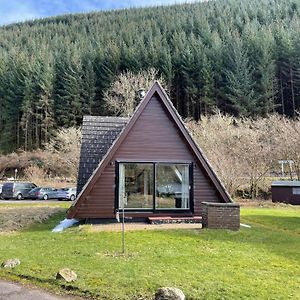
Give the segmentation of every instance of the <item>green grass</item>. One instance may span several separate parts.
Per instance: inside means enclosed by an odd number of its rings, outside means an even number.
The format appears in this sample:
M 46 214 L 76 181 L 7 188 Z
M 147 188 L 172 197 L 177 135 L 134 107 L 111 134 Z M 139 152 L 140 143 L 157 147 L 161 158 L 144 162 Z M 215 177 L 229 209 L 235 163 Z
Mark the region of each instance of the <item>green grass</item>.
M 219 230 L 188 230 L 144 231 L 126 232 L 127 256 L 118 255 L 121 247 L 121 235 L 117 232 L 89 232 L 89 226 L 72 228 L 60 234 L 54 234 L 49 231 L 64 217 L 63 213 L 52 218 L 45 224 L 37 224 L 23 231 L 7 235 L 0 235 L 0 260 L 17 257 L 21 260 L 21 265 L 12 270 L 0 269 L 0 277 L 17 280 L 28 281 L 37 285 L 57 292 L 74 294 L 101 299 L 150 299 L 157 288 L 163 286 L 175 286 L 183 290 L 188 299 L 300 299 L 300 209 L 288 207 L 267 209 L 257 208 L 242 209 L 241 222 L 252 225 L 251 229 L 243 228 L 238 232 Z M 70 285 L 54 280 L 56 271 L 63 267 L 71 267 L 78 275 L 78 280 Z

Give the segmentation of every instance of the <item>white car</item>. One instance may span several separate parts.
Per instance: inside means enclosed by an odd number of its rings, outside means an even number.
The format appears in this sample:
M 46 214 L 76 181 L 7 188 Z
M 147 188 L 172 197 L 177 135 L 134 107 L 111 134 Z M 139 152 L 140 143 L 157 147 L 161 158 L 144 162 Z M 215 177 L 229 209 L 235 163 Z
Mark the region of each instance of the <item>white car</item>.
M 69 200 L 74 201 L 76 197 L 76 188 L 62 188 L 57 190 L 56 198 L 59 200 Z

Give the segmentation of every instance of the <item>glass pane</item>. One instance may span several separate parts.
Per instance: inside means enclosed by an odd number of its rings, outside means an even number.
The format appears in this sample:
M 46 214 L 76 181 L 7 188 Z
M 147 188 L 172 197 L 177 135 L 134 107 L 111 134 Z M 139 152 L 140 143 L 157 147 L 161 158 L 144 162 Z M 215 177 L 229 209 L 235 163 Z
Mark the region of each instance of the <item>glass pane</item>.
M 189 164 L 158 164 L 156 168 L 156 209 L 188 209 L 189 207 Z
M 145 164 L 125 163 L 119 165 L 119 205 L 122 209 L 123 200 L 125 208 L 138 209 L 153 209 L 153 164 Z

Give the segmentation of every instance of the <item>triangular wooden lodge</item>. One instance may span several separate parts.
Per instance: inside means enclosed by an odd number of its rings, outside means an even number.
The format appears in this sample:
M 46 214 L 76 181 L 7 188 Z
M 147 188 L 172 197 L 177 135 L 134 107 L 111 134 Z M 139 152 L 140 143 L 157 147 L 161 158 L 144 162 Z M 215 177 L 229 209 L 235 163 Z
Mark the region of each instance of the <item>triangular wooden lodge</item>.
M 68 218 L 85 219 L 112 219 L 124 204 L 127 217 L 139 218 L 158 217 L 184 217 L 201 215 L 201 202 L 207 202 L 224 203 L 231 202 L 231 199 L 205 157 L 188 132 L 175 108 L 159 83 L 155 82 L 139 105 L 130 119 L 111 117 L 85 117 L 83 123 L 83 133 L 79 171 L 77 188 L 79 193 L 68 213 Z

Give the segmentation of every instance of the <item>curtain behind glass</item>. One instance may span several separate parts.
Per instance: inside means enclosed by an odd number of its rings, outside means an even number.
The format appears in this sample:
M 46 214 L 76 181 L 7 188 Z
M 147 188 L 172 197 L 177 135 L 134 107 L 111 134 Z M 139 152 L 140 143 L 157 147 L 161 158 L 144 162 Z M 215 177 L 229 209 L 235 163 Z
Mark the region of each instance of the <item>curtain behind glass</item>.
M 188 208 L 189 206 L 189 166 L 187 165 L 183 165 L 182 168 L 182 208 Z
M 123 164 L 119 164 L 119 204 L 120 208 L 122 208 L 127 205 L 127 199 L 125 189 L 125 165 Z

